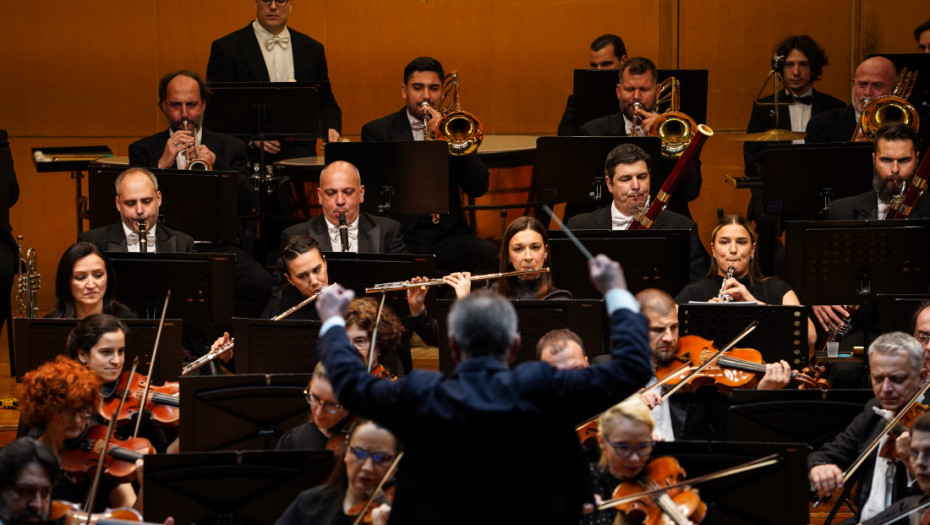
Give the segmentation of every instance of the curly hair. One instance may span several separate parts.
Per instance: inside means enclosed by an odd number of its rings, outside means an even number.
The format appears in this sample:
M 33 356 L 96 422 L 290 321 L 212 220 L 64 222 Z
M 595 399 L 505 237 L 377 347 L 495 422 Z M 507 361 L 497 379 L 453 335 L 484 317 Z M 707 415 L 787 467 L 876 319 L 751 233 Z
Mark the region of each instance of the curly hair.
M 378 328 L 377 339 L 377 344 L 382 354 L 395 352 L 402 338 L 404 331 L 403 325 L 389 307 L 385 306 Z M 371 335 L 377 315 L 378 305 L 377 301 L 371 298 L 360 298 L 352 301 L 345 316 L 346 325 L 357 325 Z
M 25 374 L 18 394 L 22 421 L 27 425 L 34 428 L 44 428 L 51 416 L 52 411 L 64 407 L 98 406 L 100 383 L 95 373 L 78 362 L 60 354 L 54 359 Z

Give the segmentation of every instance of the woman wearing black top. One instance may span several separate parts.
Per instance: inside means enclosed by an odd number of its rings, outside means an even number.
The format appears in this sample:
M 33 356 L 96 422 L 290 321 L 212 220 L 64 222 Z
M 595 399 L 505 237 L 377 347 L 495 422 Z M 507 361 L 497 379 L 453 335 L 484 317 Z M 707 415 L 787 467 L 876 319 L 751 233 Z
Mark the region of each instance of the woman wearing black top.
M 55 308 L 44 317 L 49 318 L 80 319 L 95 313 L 105 313 L 120 318 L 137 318 L 134 313 L 114 298 L 115 282 L 115 274 L 106 253 L 90 242 L 79 242 L 70 246 L 61 257 L 57 270 L 55 286 L 56 300 Z

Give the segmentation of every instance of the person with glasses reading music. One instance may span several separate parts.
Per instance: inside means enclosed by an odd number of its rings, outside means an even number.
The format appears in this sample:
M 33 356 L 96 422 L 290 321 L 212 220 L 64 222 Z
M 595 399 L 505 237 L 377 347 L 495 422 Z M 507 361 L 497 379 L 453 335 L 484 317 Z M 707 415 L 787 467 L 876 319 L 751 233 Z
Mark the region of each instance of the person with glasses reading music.
M 275 525 L 333 525 L 352 524 L 357 514 L 385 475 L 401 448 L 397 438 L 389 431 L 368 420 L 361 420 L 352 429 L 345 452 L 337 452 L 338 462 L 332 474 L 325 484 L 301 492 L 277 521 Z M 372 508 L 381 506 L 380 498 L 376 496 Z M 379 509 L 383 520 L 385 509 Z
M 350 417 L 350 412 L 337 401 L 325 369 L 322 362 L 318 362 L 314 369 L 310 382 L 305 390 L 306 399 L 310 407 L 310 421 L 291 429 L 281 436 L 276 446 L 276 450 L 316 450 L 330 448 L 334 449 L 338 455 L 339 451 L 336 446 L 341 444 L 351 427 L 354 418 Z
M 930 370 L 930 299 L 921 303 L 914 314 L 913 323 L 913 334 L 922 347 L 924 355 L 924 368 Z

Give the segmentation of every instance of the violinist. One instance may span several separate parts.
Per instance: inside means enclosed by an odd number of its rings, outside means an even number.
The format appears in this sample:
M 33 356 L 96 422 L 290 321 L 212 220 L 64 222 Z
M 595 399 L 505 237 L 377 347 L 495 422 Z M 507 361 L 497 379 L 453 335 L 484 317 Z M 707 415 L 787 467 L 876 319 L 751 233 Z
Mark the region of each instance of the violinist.
M 88 431 L 99 403 L 100 382 L 95 373 L 79 363 L 64 356 L 59 356 L 26 374 L 20 387 L 19 400 L 22 420 L 29 426 L 44 431 L 39 441 L 48 447 L 58 460 Z M 108 507 L 131 507 L 136 501 L 136 495 L 131 483 L 121 483 L 104 476 L 100 481 L 94 512 L 99 512 Z M 91 485 L 93 472 L 78 481 L 61 471 L 55 481 L 52 495 L 54 499 L 83 504 Z
M 537 342 L 536 353 L 537 358 L 559 369 L 565 369 L 569 370 L 590 367 L 589 362 L 584 350 L 582 339 L 574 332 L 567 328 L 550 330 Z
M 914 314 L 913 331 L 914 336 L 922 346 L 924 353 L 924 368 L 930 369 L 930 301 L 923 301 Z
M 353 427 L 344 453 L 337 455 L 338 461 L 333 473 L 325 484 L 301 492 L 276 522 L 276 525 L 348 525 L 354 523 L 355 515 L 369 498 L 374 497 L 372 508 L 381 506 L 381 495 L 372 495 L 401 449 L 398 440 L 391 432 L 371 421 L 361 420 Z
M 45 522 L 49 514 L 53 481 L 57 478 L 59 469 L 57 460 L 48 447 L 33 438 L 22 437 L 4 447 L 0 453 L 0 523 L 7 525 L 37 524 Z
M 919 343 L 911 336 L 902 332 L 893 332 L 879 336 L 869 347 L 868 352 L 871 383 L 875 398 L 867 403 L 863 411 L 836 437 L 808 456 L 809 476 L 814 489 L 820 498 L 828 498 L 843 488 L 844 471 L 877 439 L 881 440 L 877 451 L 890 437 L 880 435 L 886 424 L 885 414 L 894 415 L 918 393 L 928 373 L 923 367 L 923 351 Z M 907 460 L 907 454 L 898 454 L 897 461 L 877 456 L 877 452 L 872 452 L 855 472 L 859 482 L 857 498 L 859 520 L 868 520 L 899 499 L 914 493 L 915 487 L 910 484 L 907 469 L 899 462 Z
M 78 242 L 66 249 L 59 262 L 56 276 L 55 287 L 56 303 L 54 309 L 44 317 L 48 318 L 81 319 L 93 313 L 105 313 L 121 318 L 133 318 L 137 317 L 130 309 L 115 299 L 115 275 L 108 257 L 100 248 L 90 242 Z
M 389 307 L 385 306 L 382 311 L 381 318 L 377 328 L 377 340 L 374 345 L 375 352 L 373 362 L 373 366 L 382 365 L 392 378 L 403 368 L 398 357 L 398 349 L 403 343 L 404 328 L 401 322 Z M 354 345 L 358 350 L 367 365 L 369 352 L 378 311 L 378 302 L 371 298 L 360 298 L 352 301 L 345 316 L 347 334 Z
M 910 466 L 909 469 L 910 479 L 915 479 L 922 493 L 906 497 L 896 502 L 873 518 L 864 521 L 862 525 L 904 525 L 915 522 L 904 517 L 900 520 L 889 521 L 905 512 L 930 502 L 930 414 L 925 413 L 916 420 L 908 433 L 902 434 L 896 445 L 899 457 L 906 457 Z M 917 523 L 926 523 L 925 519 L 930 515 L 930 508 L 925 508 L 915 515 L 920 518 Z
M 310 420 L 289 430 L 282 435 L 276 446 L 276 450 L 315 450 L 326 449 L 328 444 L 335 436 L 347 434 L 351 426 L 352 420 L 348 411 L 337 401 L 323 364 L 319 361 L 315 367 L 306 391 L 305 396 L 310 409 Z

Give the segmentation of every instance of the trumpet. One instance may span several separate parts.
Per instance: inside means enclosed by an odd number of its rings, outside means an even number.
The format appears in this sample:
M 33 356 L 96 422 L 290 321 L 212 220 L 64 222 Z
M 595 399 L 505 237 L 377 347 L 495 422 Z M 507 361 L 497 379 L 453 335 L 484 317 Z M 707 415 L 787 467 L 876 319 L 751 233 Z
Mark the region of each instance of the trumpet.
M 21 317 L 36 318 L 38 310 L 37 298 L 38 292 L 41 288 L 41 276 L 38 272 L 37 267 L 37 255 L 34 248 L 29 248 L 24 255 L 23 248 L 23 236 L 18 234 L 17 241 L 19 255 L 20 265 L 17 300 L 18 306 L 18 315 Z
M 887 95 L 865 100 L 863 110 L 856 128 L 851 140 L 855 140 L 860 133 L 873 142 L 875 137 L 882 125 L 895 122 L 901 122 L 906 125 L 913 128 L 915 132 L 919 130 L 919 116 L 914 106 L 907 101 L 912 91 L 918 75 L 918 71 L 910 72 L 904 67 L 897 77 L 895 87 L 891 95 Z
M 721 287 L 717 294 L 716 298 L 726 303 L 732 301 L 732 297 L 724 292 L 726 288 L 726 282 L 733 277 L 735 270 L 734 266 L 729 266 L 727 273 L 722 282 Z
M 223 354 L 233 349 L 234 347 L 234 338 L 231 338 L 229 342 L 221 346 L 214 352 L 208 353 L 183 367 L 181 374 L 183 376 L 187 375 L 219 357 Z
M 633 105 L 632 131 L 631 136 L 640 136 L 642 128 L 642 118 L 638 111 L 644 108 L 640 102 L 634 102 Z
M 188 161 L 186 168 L 187 170 L 204 171 L 213 171 L 212 165 L 207 161 L 199 157 L 199 144 L 196 127 L 186 119 L 182 121 L 182 129 L 191 132 L 193 139 L 192 144 L 185 153 L 185 157 Z
M 660 97 L 656 104 L 657 106 L 665 102 L 669 102 L 669 108 L 655 120 L 648 136 L 659 137 L 662 142 L 662 156 L 669 158 L 677 158 L 681 156 L 694 137 L 697 125 L 691 117 L 679 111 L 680 107 L 680 81 L 674 77 L 670 77 L 659 84 Z
M 371 287 L 366 288 L 366 294 L 382 293 L 394 291 L 400 291 L 423 286 L 438 286 L 446 283 L 441 279 L 431 279 L 426 281 L 418 283 L 414 283 L 408 280 L 378 284 Z M 469 280 L 474 281 L 488 280 L 523 275 L 532 275 L 551 272 L 549 267 L 544 268 L 513 271 L 509 272 L 474 275 Z
M 452 71 L 443 78 L 443 97 L 439 108 L 432 108 L 431 104 L 427 101 L 420 102 L 418 106 L 424 114 L 424 124 L 428 123 L 428 114 L 427 109 L 434 109 L 442 115 L 438 128 L 436 137 L 432 137 L 427 126 L 424 130 L 424 136 L 428 139 L 442 140 L 447 142 L 450 155 L 466 155 L 475 152 L 483 140 L 483 127 L 477 117 L 461 109 L 458 90 L 457 71 Z

